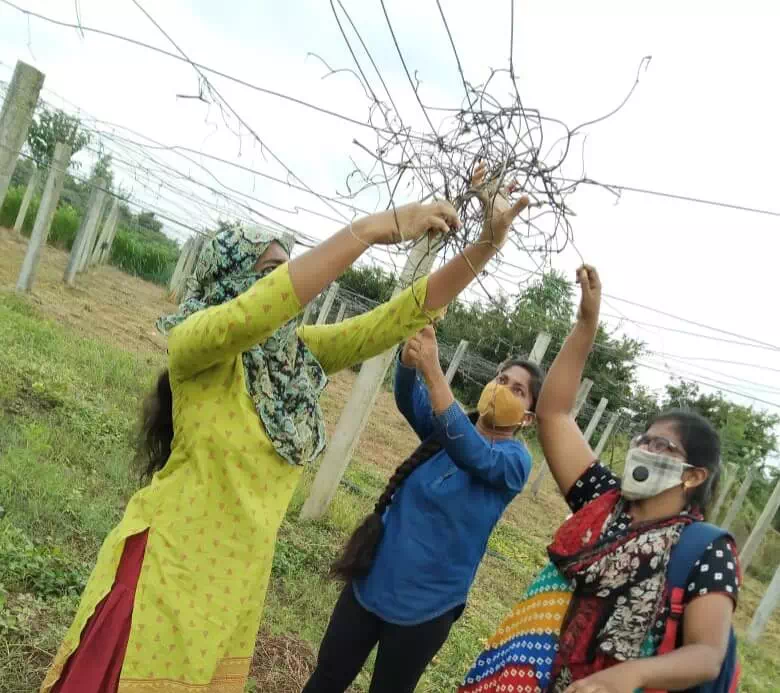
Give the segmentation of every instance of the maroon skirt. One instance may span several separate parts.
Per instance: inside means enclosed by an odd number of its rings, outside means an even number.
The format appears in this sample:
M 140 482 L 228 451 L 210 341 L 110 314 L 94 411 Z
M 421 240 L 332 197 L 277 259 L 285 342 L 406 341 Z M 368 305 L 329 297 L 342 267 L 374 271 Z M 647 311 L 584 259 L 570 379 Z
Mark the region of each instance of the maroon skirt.
M 148 530 L 127 538 L 112 589 L 98 605 L 83 629 L 78 647 L 69 658 L 57 682 L 52 689 L 52 693 L 113 693 L 117 691 L 130 633 L 134 600 L 145 552 Z

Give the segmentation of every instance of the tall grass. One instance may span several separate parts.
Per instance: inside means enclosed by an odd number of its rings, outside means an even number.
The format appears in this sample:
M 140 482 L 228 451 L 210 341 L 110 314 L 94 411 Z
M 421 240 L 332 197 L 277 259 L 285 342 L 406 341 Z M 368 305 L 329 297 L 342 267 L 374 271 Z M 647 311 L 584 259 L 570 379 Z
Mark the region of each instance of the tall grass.
M 66 250 L 70 250 L 76 237 L 81 220 L 81 213 L 75 208 L 68 204 L 63 204 L 56 211 L 51 225 L 47 242 L 56 247 Z M 20 187 L 10 188 L 0 211 L 0 226 L 12 228 L 16 220 L 25 190 Z M 30 203 L 22 229 L 22 235 L 30 237 L 40 204 L 40 196 L 34 196 Z
M 148 233 L 120 224 L 112 248 L 109 263 L 127 273 L 145 280 L 164 285 L 169 281 L 178 259 L 178 250 L 173 244 L 151 238 Z M 68 204 L 61 203 L 55 214 L 48 236 L 48 244 L 69 251 L 72 247 L 82 219 L 82 211 Z M 0 210 L 0 226 L 13 228 L 25 191 L 25 187 L 14 187 L 9 189 L 5 200 Z M 31 201 L 22 230 L 23 235 L 30 237 L 40 203 L 40 197 L 36 195 Z
M 120 226 L 115 237 L 111 252 L 110 263 L 127 273 L 163 285 L 167 284 L 171 277 L 178 258 L 178 251 L 169 245 L 144 239 L 131 229 Z

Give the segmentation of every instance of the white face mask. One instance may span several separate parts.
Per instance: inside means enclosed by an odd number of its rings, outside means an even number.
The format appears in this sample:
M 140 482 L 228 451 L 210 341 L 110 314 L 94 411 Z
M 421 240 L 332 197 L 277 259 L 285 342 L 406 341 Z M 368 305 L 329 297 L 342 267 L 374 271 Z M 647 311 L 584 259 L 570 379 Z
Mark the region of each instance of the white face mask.
M 629 500 L 641 500 L 653 497 L 670 489 L 682 484 L 682 476 L 685 470 L 693 466 L 667 455 L 650 452 L 638 447 L 630 449 L 627 455 L 621 486 L 622 495 Z

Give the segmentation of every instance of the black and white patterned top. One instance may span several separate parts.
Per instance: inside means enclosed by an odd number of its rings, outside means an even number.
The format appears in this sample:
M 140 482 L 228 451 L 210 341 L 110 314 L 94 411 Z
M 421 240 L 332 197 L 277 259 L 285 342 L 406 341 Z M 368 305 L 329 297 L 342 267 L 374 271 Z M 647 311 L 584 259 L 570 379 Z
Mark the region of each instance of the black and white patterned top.
M 733 600 L 736 606 L 740 584 L 740 579 L 736 555 L 736 548 L 728 538 L 722 537 L 708 546 L 701 559 L 697 561 L 689 578 L 685 599 L 686 604 L 696 597 L 714 593 L 728 594 Z M 590 502 L 606 492 L 620 487 L 620 479 L 601 463 L 595 462 L 583 474 L 570 490 L 566 500 L 572 512 L 576 512 Z M 626 533 L 632 521 L 630 514 L 625 510 L 612 521 L 606 530 L 605 537 L 617 538 Z M 655 625 L 653 635 L 660 641 L 663 636 L 667 606 Z

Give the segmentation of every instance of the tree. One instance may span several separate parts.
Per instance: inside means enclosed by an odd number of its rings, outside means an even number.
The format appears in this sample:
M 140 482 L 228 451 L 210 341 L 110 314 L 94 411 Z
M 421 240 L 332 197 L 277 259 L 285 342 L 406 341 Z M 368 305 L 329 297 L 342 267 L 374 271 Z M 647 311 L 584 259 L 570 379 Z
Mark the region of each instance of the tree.
M 111 167 L 112 163 L 112 155 L 101 152 L 91 171 L 89 179 L 90 184 L 101 178 L 104 182 L 104 189 L 111 191 L 113 188 L 114 173 Z
M 162 230 L 164 224 L 155 218 L 154 212 L 149 211 L 145 211 L 139 213 L 135 218 L 135 223 L 142 228 L 153 232 L 160 233 Z
M 440 340 L 455 346 L 462 338 L 469 341 L 469 357 L 477 356 L 489 363 L 498 363 L 510 356 L 524 356 L 530 353 L 539 332 L 544 331 L 551 335 L 552 341 L 544 362 L 550 364 L 574 324 L 574 285 L 560 273 L 553 271 L 542 276 L 513 300 L 506 296 L 496 296 L 487 305 L 454 303 L 438 330 Z M 603 397 L 609 398 L 611 408 L 625 407 L 631 401 L 635 383 L 635 361 L 643 349 L 643 343 L 625 337 L 613 338 L 602 324 L 597 331 L 594 350 L 586 366 L 584 376 L 595 382 L 589 399 L 595 404 Z M 478 397 L 481 384 L 492 376 L 489 364 L 483 364 L 476 373 L 456 377 L 455 383 L 466 403 L 472 403 Z
M 778 451 L 778 442 L 775 428 L 780 422 L 780 417 L 729 401 L 719 392 L 712 394 L 703 394 L 697 384 L 680 380 L 667 386 L 663 408 L 691 408 L 699 412 L 711 422 L 720 433 L 722 456 L 725 461 L 736 464 L 744 471 L 753 466 L 764 466 L 768 457 Z
M 34 117 L 29 129 L 27 139 L 27 145 L 35 162 L 41 167 L 48 167 L 53 159 L 56 144 L 60 142 L 71 145 L 72 156 L 85 148 L 91 142 L 91 136 L 82 128 L 80 120 L 74 116 L 70 116 L 60 110 L 50 110 L 47 106 L 42 106 Z M 75 168 L 79 166 L 78 162 L 72 161 L 71 165 Z
M 394 278 L 388 273 L 376 267 L 367 266 L 349 267 L 338 280 L 341 287 L 347 290 L 378 303 L 388 300 L 392 294 L 395 284 Z

